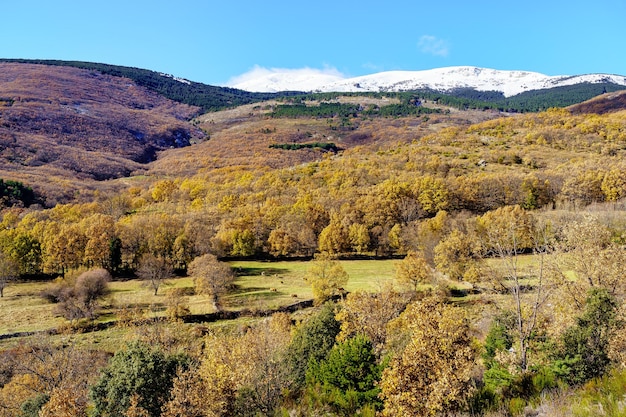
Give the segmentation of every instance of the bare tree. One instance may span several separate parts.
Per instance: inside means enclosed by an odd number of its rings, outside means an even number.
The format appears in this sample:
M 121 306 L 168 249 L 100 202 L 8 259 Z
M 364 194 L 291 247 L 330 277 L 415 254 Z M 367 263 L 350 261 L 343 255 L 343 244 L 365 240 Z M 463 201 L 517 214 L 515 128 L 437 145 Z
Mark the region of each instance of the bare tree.
M 515 319 L 515 334 L 518 340 L 518 366 L 524 371 L 528 369 L 528 351 L 532 336 L 537 330 L 539 315 L 549 296 L 551 288 L 546 279 L 544 259 L 549 247 L 546 228 L 537 225 L 532 215 L 517 206 L 508 206 L 488 213 L 478 220 L 480 233 L 482 238 L 485 251 L 501 260 L 500 268 L 489 271 L 489 275 L 496 290 L 509 293 L 512 297 L 513 312 Z M 535 267 L 533 271 L 522 270 L 520 263 L 520 255 L 530 248 L 537 258 Z M 533 285 L 529 285 L 529 279 L 533 279 Z
M 161 285 L 163 285 L 173 274 L 173 269 L 170 263 L 165 259 L 161 257 L 157 257 L 151 254 L 144 254 L 139 261 L 139 267 L 136 274 L 147 283 L 145 284 L 150 287 L 154 291 L 154 295 L 156 296 Z

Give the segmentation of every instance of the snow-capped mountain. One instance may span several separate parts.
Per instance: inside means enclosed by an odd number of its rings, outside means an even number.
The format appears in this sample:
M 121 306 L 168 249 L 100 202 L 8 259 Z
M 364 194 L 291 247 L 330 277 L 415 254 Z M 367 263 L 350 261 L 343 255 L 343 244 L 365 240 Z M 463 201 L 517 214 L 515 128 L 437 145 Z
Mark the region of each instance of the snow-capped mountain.
M 279 72 L 270 72 L 229 85 L 229 87 L 255 92 L 301 91 L 314 92 L 364 92 L 405 91 L 421 89 L 431 89 L 444 92 L 460 88 L 470 88 L 482 91 L 500 91 L 507 97 L 527 91 L 586 83 L 601 83 L 608 82 L 626 86 L 626 77 L 621 75 L 593 74 L 570 76 L 549 76 L 535 72 L 498 70 L 467 66 L 458 66 L 419 71 L 389 71 L 351 78 L 342 78 L 341 76 L 315 72 L 299 73 L 293 71 Z

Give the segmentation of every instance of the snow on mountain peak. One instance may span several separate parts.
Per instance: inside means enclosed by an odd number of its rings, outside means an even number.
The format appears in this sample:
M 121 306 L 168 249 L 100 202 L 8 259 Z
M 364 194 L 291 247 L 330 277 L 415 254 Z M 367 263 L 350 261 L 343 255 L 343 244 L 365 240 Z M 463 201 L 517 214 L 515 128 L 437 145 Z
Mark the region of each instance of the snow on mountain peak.
M 626 77 L 617 75 L 593 74 L 574 76 L 549 76 L 536 72 L 499 70 L 469 66 L 456 66 L 418 71 L 390 71 L 351 78 L 347 78 L 335 70 L 317 70 L 308 68 L 300 70 L 269 70 L 258 67 L 243 76 L 231 80 L 228 87 L 257 92 L 301 91 L 314 92 L 366 92 L 403 91 L 423 89 L 431 89 L 445 92 L 461 88 L 471 88 L 481 91 L 499 91 L 508 97 L 527 91 L 581 83 L 611 82 L 617 84 L 626 85 Z
M 268 69 L 256 66 L 250 71 L 242 75 L 232 78 L 227 84 L 228 87 L 254 92 L 306 91 L 310 91 L 320 86 L 331 84 L 345 78 L 341 73 L 333 69 L 324 69 L 322 70 L 309 68 L 297 69 L 286 69 L 276 68 Z

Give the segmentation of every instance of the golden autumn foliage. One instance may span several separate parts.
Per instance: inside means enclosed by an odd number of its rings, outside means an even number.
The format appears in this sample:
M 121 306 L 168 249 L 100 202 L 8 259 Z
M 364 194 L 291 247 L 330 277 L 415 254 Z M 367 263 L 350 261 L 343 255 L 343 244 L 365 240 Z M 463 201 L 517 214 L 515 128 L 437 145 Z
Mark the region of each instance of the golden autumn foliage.
M 198 368 L 180 372 L 175 378 L 170 401 L 163 406 L 163 416 L 229 416 L 237 412 L 246 415 L 253 409 L 264 414 L 269 413 L 278 403 L 289 382 L 283 371 L 283 356 L 290 339 L 290 321 L 285 314 L 276 314 L 272 318 L 249 329 L 242 334 L 208 336 L 205 342 L 205 349 Z
M 573 114 L 565 110 L 505 116 L 490 112 L 455 112 L 422 117 L 358 120 L 346 131 L 320 119 L 270 120 L 261 106 L 204 115 L 194 122 L 211 133 L 211 139 L 187 148 L 166 150 L 150 165 L 129 164 L 131 171 L 115 171 L 130 177 L 110 182 L 82 181 L 78 187 L 60 174 L 87 161 L 83 175 L 90 176 L 100 163 L 72 154 L 63 166 L 46 166 L 45 174 L 54 173 L 42 186 L 55 201 L 73 201 L 53 208 L 16 208 L 4 211 L 0 223 L 0 249 L 22 275 L 48 273 L 70 277 L 83 268 L 101 267 L 125 277 L 135 274 L 151 283 L 154 294 L 175 273 L 192 277 L 196 293 L 209 295 L 216 310 L 228 310 L 222 301 L 236 280 L 222 257 L 278 258 L 315 257 L 306 278 L 312 287 L 316 305 L 340 294 L 346 296 L 334 318 L 341 324 L 340 342 L 362 334 L 372 342 L 377 359 L 391 357 L 380 384 L 385 405 L 382 415 L 438 415 L 458 412 L 471 394 L 476 352 L 465 308 L 452 306 L 444 294 L 406 304 L 425 295 L 416 291 L 404 294 L 387 287 L 376 293 L 343 290 L 349 278 L 335 257 L 398 257 L 397 280 L 416 290 L 441 276 L 473 283 L 477 294 L 452 299 L 477 316 L 492 314 L 491 307 L 516 305 L 518 326 L 515 357 L 538 345 L 534 330 L 553 338 L 575 322 L 589 288 L 604 287 L 621 302 L 626 294 L 622 279 L 626 273 L 624 203 L 626 195 L 626 111 L 603 115 Z M 261 323 L 244 316 L 236 325 L 187 327 L 180 319 L 191 313 L 184 293 L 168 291 L 165 313 L 173 323 L 134 327 L 134 336 L 167 350 L 186 349 L 192 360 L 189 369 L 178 369 L 163 417 L 186 416 L 270 415 L 283 405 L 285 414 L 305 410 L 291 404 L 300 400 L 282 363 L 292 337 L 291 321 L 301 316 L 281 314 Z M 35 357 L 23 361 L 37 371 L 17 370 L 0 387 L 0 416 L 17 415 L 20 406 L 39 394 L 50 396 L 40 415 L 84 416 L 88 408 L 87 387 L 102 364 L 84 352 L 85 370 L 74 356 L 71 361 L 56 351 L 38 365 Z M 551 271 L 555 292 L 568 309 L 555 300 L 550 306 L 553 317 L 538 317 L 537 298 L 524 297 L 540 289 L 539 274 L 488 269 L 484 257 L 515 256 L 536 251 L 537 224 L 552 220 L 555 253 Z M 336 143 L 341 150 L 336 153 L 310 149 L 288 150 L 268 147 L 276 143 L 304 143 L 311 140 Z M 624 364 L 624 337 L 612 334 L 610 354 L 616 364 Z M 161 126 L 176 126 L 169 116 L 190 110 L 163 106 L 166 114 L 154 122 Z M 589 221 L 571 213 L 586 208 L 611 213 Z M 139 398 L 133 397 L 126 416 L 145 416 Z M 120 323 L 148 322 L 148 316 L 119 313 Z M 59 165 L 62 158 L 40 151 L 32 161 L 49 158 Z M 114 158 L 101 168 L 108 174 L 123 161 Z M 31 165 L 18 177 L 39 179 Z M 531 360 L 511 360 L 511 365 L 527 368 Z M 132 124 L 144 125 L 138 110 Z M 488 278 L 499 284 L 497 289 L 484 285 Z
M 1 231 L 9 253 L 31 254 L 32 261 L 19 263 L 20 270 L 38 269 L 57 274 L 74 267 L 111 263 L 111 240 L 121 239 L 121 266 L 136 269 L 139 257 L 146 252 L 169 258 L 173 265 L 184 270 L 193 257 L 209 252 L 224 256 L 252 256 L 267 254 L 283 257 L 310 256 L 317 250 L 346 254 L 403 254 L 410 250 L 422 250 L 430 263 L 433 259 L 433 243 L 422 243 L 411 237 L 415 228 L 444 210 L 454 216 L 463 211 L 477 215 L 506 206 L 519 206 L 526 209 L 579 207 L 602 202 L 618 203 L 626 194 L 623 175 L 626 169 L 620 143 L 626 117 L 623 112 L 601 115 L 571 115 L 564 111 L 553 111 L 504 117 L 450 130 L 434 122 L 438 115 L 425 123 L 431 129 L 403 129 L 411 124 L 409 119 L 367 121 L 358 126 L 373 140 L 348 145 L 337 155 L 268 149 L 271 140 L 252 126 L 260 122 L 252 116 L 247 134 L 240 138 L 227 129 L 217 130 L 211 140 L 186 149 L 166 151 L 147 176 L 129 181 L 128 190 L 114 196 L 102 189 L 98 203 L 64 205 L 32 216 L 27 211 L 13 218 L 12 227 Z M 275 120 L 271 129 L 301 129 L 306 122 L 321 130 L 313 121 Z M 385 128 L 398 133 L 383 140 Z M 474 120 L 484 120 L 476 113 L 467 114 Z M 38 243 L 41 251 L 39 262 L 35 251 Z M 21 248 L 12 243 L 18 235 Z
M 399 283 L 410 286 L 415 291 L 417 291 L 420 285 L 426 285 L 433 284 L 434 272 L 423 255 L 419 252 L 409 251 L 404 259 L 396 264 L 396 279 Z
M 308 271 L 305 279 L 311 286 L 316 304 L 322 304 L 333 296 L 341 293 L 345 290 L 343 288 L 348 281 L 349 276 L 338 261 L 331 259 L 330 255 L 324 253 L 316 257 Z
M 460 408 L 472 393 L 472 384 L 471 377 L 475 362 L 476 351 L 471 338 L 468 321 L 461 309 L 447 305 L 431 298 L 427 298 L 410 305 L 397 320 L 403 323 L 402 330 L 409 333 L 409 339 L 405 348 L 391 362 L 388 368 L 384 369 L 380 385 L 384 402 L 383 415 L 390 416 L 408 415 L 419 416 L 431 416 L 452 412 Z
M 551 267 L 551 271 L 554 277 L 563 289 L 567 301 L 581 311 L 585 304 L 585 296 L 590 289 L 604 288 L 613 296 L 622 301 L 626 295 L 626 288 L 623 277 L 626 272 L 626 254 L 621 246 L 612 241 L 611 231 L 599 222 L 597 218 L 591 215 L 587 215 L 580 219 L 572 221 L 563 226 L 562 237 L 557 247 L 558 255 Z M 575 279 L 571 279 L 573 274 Z
M 401 313 L 409 301 L 406 295 L 387 285 L 377 293 L 370 293 L 362 291 L 352 292 L 346 296 L 341 308 L 336 315 L 336 319 L 341 323 L 341 331 L 337 338 L 341 342 L 357 335 L 365 335 L 371 343 L 376 353 L 380 355 L 384 350 L 387 339 L 387 324 Z

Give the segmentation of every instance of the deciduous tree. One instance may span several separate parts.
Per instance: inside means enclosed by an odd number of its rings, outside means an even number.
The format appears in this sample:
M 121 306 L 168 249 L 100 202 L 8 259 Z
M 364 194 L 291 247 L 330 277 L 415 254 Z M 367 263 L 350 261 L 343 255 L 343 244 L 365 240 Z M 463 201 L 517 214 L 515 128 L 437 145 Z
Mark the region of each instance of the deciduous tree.
M 477 253 L 476 244 L 469 235 L 459 230 L 455 229 L 434 248 L 434 259 L 437 270 L 447 275 L 454 280 L 461 280 L 472 265 L 474 265 L 479 258 Z
M 316 258 L 307 272 L 305 280 L 311 285 L 315 301 L 318 305 L 323 303 L 334 295 L 339 294 L 348 281 L 348 275 L 339 262 L 333 259 L 327 254 L 319 254 Z
M 626 251 L 611 240 L 611 231 L 593 216 L 585 215 L 582 219 L 569 221 L 565 227 L 557 246 L 556 262 L 551 264 L 551 270 L 560 286 L 564 289 L 569 302 L 574 304 L 579 311 L 583 310 L 586 297 L 590 289 L 604 288 L 613 296 L 620 300 L 626 298 L 626 284 L 623 278 L 626 274 Z
M 73 285 L 69 286 L 61 286 L 58 293 L 59 309 L 62 314 L 69 320 L 73 320 L 85 318 L 94 318 L 98 307 L 98 300 L 107 294 L 108 290 L 108 284 L 111 280 L 111 276 L 107 270 L 101 268 L 84 272 L 77 277 Z
M 384 401 L 383 416 L 431 416 L 448 413 L 459 409 L 472 393 L 471 373 L 475 363 L 475 351 L 472 346 L 469 324 L 461 308 L 449 306 L 430 298 L 411 304 L 399 318 L 409 325 L 404 331 L 410 332 L 410 339 L 403 352 L 392 360 L 389 367 L 384 370 L 380 384 Z
M 367 228 L 364 224 L 358 223 L 354 223 L 349 226 L 348 233 L 349 238 L 351 246 L 354 251 L 358 253 L 362 253 L 366 252 L 369 248 L 370 244 L 370 239 L 369 232 Z
M 0 297 L 4 297 L 4 290 L 9 284 L 9 283 L 17 278 L 18 270 L 17 264 L 8 256 L 2 251 L 0 251 Z
M 116 238 L 115 229 L 115 222 L 112 216 L 100 214 L 94 214 L 83 221 L 83 227 L 85 231 L 86 244 L 84 249 L 85 257 L 85 264 L 91 267 L 97 267 L 113 269 L 109 262 L 111 259 L 111 242 Z
M 149 253 L 146 253 L 141 257 L 137 274 L 140 278 L 144 280 L 147 285 L 154 291 L 154 295 L 156 296 L 160 287 L 173 275 L 173 269 L 169 261 L 164 258 L 155 256 Z
M 319 236 L 319 243 L 318 247 L 320 251 L 335 254 L 346 252 L 350 246 L 348 230 L 344 227 L 338 214 L 334 214 L 331 218 L 330 223 L 321 232 Z
M 336 316 L 337 320 L 341 323 L 341 331 L 337 338 L 339 340 L 346 340 L 360 334 L 365 335 L 371 342 L 377 355 L 382 355 L 387 338 L 387 324 L 399 315 L 409 302 L 408 297 L 388 285 L 382 288 L 380 292 L 372 293 L 361 291 L 357 291 L 349 293 Z
M 221 299 L 232 287 L 234 280 L 234 274 L 231 267 L 227 263 L 221 262 L 213 254 L 206 254 L 194 259 L 189 266 L 189 274 L 193 277 L 196 293 L 209 295 L 214 308 L 219 312 L 221 309 Z
M 416 293 L 420 285 L 425 285 L 432 284 L 434 272 L 423 255 L 417 252 L 409 251 L 403 260 L 396 264 L 396 273 L 395 271 L 396 280 L 402 284 L 409 285 Z
M 533 215 L 518 206 L 507 206 L 487 213 L 477 220 L 480 237 L 487 252 L 496 256 L 501 260 L 500 268 L 491 268 L 485 276 L 490 279 L 494 289 L 499 292 L 504 291 L 510 293 L 512 310 L 515 318 L 514 332 L 517 344 L 518 365 L 522 371 L 526 371 L 529 365 L 528 356 L 531 339 L 536 332 L 541 313 L 546 304 L 552 289 L 546 279 L 544 258 L 549 249 L 548 226 L 537 227 Z M 537 267 L 528 272 L 522 270 L 519 255 L 529 249 L 533 250 Z M 533 278 L 533 290 L 529 292 L 529 286 L 524 280 Z

